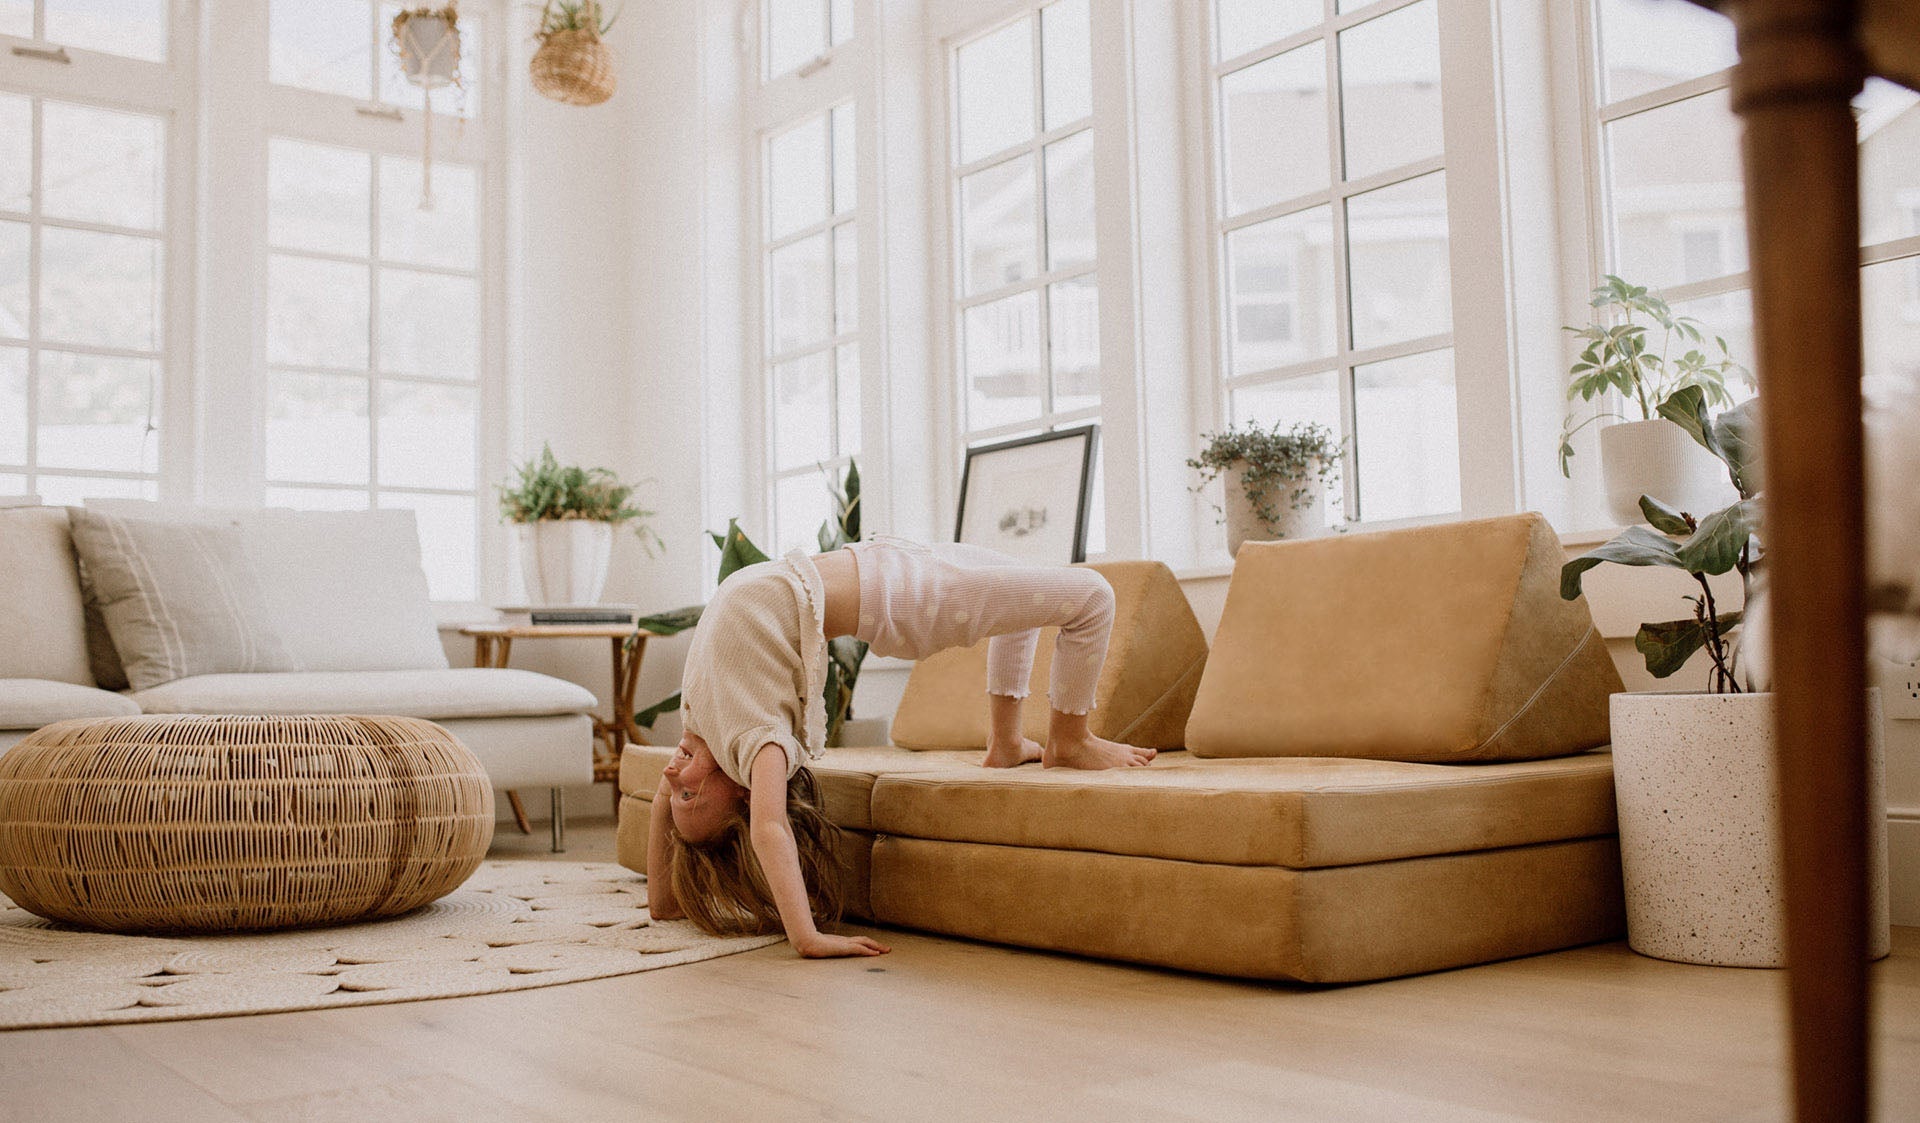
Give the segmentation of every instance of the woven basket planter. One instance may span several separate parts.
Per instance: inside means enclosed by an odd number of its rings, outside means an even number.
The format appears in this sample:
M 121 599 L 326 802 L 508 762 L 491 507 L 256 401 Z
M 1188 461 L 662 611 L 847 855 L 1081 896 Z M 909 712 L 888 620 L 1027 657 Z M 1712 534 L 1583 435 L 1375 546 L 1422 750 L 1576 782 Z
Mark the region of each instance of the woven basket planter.
M 365 920 L 407 912 L 457 889 L 482 861 L 493 834 L 492 786 L 477 759 L 444 728 L 421 719 L 359 716 L 152 716 L 64 721 L 39 730 L 0 757 L 0 889 L 22 907 L 51 920 L 116 932 L 183 933 L 270 929 Z
M 616 79 L 612 52 L 595 32 L 582 29 L 555 31 L 545 36 L 529 63 L 532 85 L 543 96 L 571 105 L 591 106 L 606 102 L 615 93 Z

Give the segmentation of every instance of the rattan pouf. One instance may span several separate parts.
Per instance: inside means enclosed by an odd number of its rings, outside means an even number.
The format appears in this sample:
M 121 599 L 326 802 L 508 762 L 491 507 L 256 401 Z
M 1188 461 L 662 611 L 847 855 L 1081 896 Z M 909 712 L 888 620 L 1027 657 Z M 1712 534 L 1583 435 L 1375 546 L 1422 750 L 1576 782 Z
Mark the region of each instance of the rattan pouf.
M 115 932 L 183 933 L 269 929 L 363 920 L 403 913 L 452 892 L 475 870 L 490 844 L 494 821 L 492 786 L 475 756 L 442 727 L 420 719 L 359 716 L 153 716 L 65 721 L 40 729 L 0 757 L 0 889 L 21 906 L 48 919 Z

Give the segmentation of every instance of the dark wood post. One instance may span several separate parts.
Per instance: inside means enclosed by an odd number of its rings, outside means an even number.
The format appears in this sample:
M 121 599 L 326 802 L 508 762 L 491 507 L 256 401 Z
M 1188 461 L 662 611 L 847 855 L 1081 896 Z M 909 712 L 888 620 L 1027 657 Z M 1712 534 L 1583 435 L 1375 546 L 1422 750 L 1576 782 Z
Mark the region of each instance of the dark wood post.
M 1849 101 L 1861 89 L 1866 65 L 1857 41 L 1858 5 L 1844 0 L 1736 0 L 1726 5 L 1736 20 L 1740 57 L 1732 78 L 1733 106 L 1745 123 L 1744 158 L 1757 347 L 1766 439 L 1765 487 L 1785 866 L 1793 1081 L 1797 1117 L 1802 1121 L 1867 1119 L 1869 1004 L 1865 716 L 1864 539 L 1857 141 Z

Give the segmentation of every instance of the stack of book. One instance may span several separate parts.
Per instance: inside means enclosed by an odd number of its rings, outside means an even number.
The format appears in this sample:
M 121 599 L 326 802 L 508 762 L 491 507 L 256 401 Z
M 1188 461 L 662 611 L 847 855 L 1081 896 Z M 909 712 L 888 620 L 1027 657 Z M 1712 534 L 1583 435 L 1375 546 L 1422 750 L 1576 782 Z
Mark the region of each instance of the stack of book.
M 502 624 L 513 626 L 581 625 L 632 625 L 637 617 L 637 606 L 624 604 L 599 604 L 595 605 L 508 606 L 496 608 Z

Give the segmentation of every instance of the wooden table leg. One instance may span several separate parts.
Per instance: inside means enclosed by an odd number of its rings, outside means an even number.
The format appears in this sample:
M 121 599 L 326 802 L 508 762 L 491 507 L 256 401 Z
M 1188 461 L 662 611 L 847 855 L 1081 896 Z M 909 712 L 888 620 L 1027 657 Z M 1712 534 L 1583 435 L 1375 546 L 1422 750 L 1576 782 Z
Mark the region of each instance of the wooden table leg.
M 507 790 L 507 795 L 516 825 L 522 834 L 531 835 L 530 823 L 520 796 L 517 790 Z

